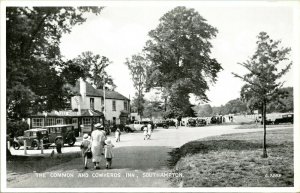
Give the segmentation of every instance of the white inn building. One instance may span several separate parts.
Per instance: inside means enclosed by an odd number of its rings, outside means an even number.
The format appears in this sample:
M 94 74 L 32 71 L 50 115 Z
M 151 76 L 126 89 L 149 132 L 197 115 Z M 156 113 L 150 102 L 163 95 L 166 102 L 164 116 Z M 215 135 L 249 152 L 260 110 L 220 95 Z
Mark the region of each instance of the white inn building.
M 93 124 L 104 121 L 104 117 L 108 124 L 125 124 L 129 120 L 130 100 L 124 96 L 117 92 L 113 91 L 105 91 L 105 100 L 104 97 L 104 93 L 102 89 L 96 89 L 91 85 L 80 79 L 72 89 L 74 94 L 71 98 L 71 109 L 63 111 L 53 111 L 49 113 L 38 113 L 31 116 L 29 122 L 30 128 L 34 128 L 48 126 L 58 124 L 73 124 L 77 134 L 82 133 L 90 133 L 93 129 Z M 105 102 L 105 109 L 104 106 L 104 100 Z

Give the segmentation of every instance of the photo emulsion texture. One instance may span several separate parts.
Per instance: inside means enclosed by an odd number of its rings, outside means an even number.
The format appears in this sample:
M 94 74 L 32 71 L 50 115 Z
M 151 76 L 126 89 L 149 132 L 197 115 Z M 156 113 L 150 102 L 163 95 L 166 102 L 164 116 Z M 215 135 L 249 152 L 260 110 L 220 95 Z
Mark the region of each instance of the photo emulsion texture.
M 294 187 L 294 111 L 293 96 L 294 92 L 293 69 L 293 8 L 288 6 L 226 7 L 206 7 L 196 5 L 172 6 L 87 6 L 83 7 L 43 6 L 6 7 L 6 57 L 6 171 L 6 188 L 57 188 L 152 187 L 183 188 L 196 187 Z

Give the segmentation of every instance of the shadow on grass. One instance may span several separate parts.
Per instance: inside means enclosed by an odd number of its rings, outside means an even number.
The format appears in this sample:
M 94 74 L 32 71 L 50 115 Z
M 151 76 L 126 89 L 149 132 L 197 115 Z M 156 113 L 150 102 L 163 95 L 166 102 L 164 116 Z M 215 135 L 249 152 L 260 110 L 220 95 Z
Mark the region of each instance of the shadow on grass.
M 170 159 L 168 160 L 169 164 L 170 167 L 174 167 L 177 163 L 181 157 L 183 157 L 187 155 L 191 155 L 199 153 L 206 154 L 210 151 L 227 150 L 250 150 L 262 148 L 262 144 L 260 143 L 254 143 L 242 140 L 208 140 L 206 141 L 193 141 L 185 144 L 179 148 L 176 148 L 169 152 L 170 156 Z M 272 147 L 276 147 L 280 145 L 276 144 L 268 144 L 267 148 Z
M 40 173 L 54 166 L 65 163 L 77 158 L 81 157 L 81 153 L 79 152 L 74 152 L 70 153 L 66 153 L 59 155 L 55 154 L 52 158 L 50 155 L 42 156 L 34 156 L 14 155 L 12 156 L 7 159 L 7 169 L 8 173 L 12 173 L 10 172 L 21 174 L 36 172 Z

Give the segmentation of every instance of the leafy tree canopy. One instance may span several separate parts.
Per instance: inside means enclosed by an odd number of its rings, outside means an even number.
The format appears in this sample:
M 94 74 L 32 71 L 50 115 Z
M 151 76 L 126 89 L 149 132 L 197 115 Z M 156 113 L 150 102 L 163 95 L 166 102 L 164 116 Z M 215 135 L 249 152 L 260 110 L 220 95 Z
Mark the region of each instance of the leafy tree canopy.
M 136 108 L 139 115 L 143 115 L 143 109 L 144 111 L 143 103 L 145 102 L 143 98 L 144 97 L 144 93 L 146 81 L 147 70 L 149 61 L 147 59 L 143 54 L 136 54 L 138 55 L 134 55 L 130 58 L 131 59 L 127 58 L 125 63 L 128 67 L 130 71 L 130 73 L 132 77 L 133 84 L 136 91 L 136 96 L 134 104 L 136 105 Z
M 88 82 L 95 86 L 98 89 L 103 89 L 104 82 L 105 80 L 105 85 L 106 89 L 113 90 L 117 87 L 115 85 L 111 76 L 107 74 L 108 73 L 104 70 L 111 64 L 111 62 L 108 58 L 104 56 L 100 56 L 99 54 L 94 55 L 92 52 L 88 51 L 84 52 L 76 58 L 75 58 L 73 62 L 79 66 L 82 70 L 84 75 L 83 74 L 83 78 L 86 78 Z
M 6 7 L 6 35 L 7 77 L 6 81 L 7 85 L 7 107 L 8 117 L 16 119 L 20 119 L 26 117 L 31 113 L 43 110 L 50 111 L 54 109 L 62 109 L 68 107 L 66 96 L 70 93 L 63 85 L 67 82 L 73 84 L 82 75 L 79 67 L 70 61 L 64 62 L 61 58 L 59 46 L 60 40 L 64 33 L 69 33 L 74 25 L 81 24 L 86 21 L 83 12 L 91 12 L 97 15 L 101 12 L 102 7 L 10 7 Z
M 263 156 L 265 158 L 267 157 L 266 144 L 266 120 L 267 106 L 270 102 L 280 99 L 280 94 L 279 89 L 283 86 L 283 82 L 280 82 L 281 77 L 283 77 L 290 68 L 293 62 L 288 63 L 285 67 L 279 69 L 279 64 L 289 60 L 289 54 L 291 50 L 290 48 L 285 48 L 279 47 L 281 41 L 275 41 L 269 37 L 269 35 L 265 32 L 260 32 L 257 38 L 258 38 L 256 51 L 252 57 L 241 65 L 246 68 L 249 72 L 244 75 L 240 75 L 233 73 L 233 75 L 243 80 L 246 84 L 244 88 L 243 95 L 257 103 L 261 106 L 264 129 Z
M 162 87 L 166 89 L 170 97 L 174 97 L 169 100 L 169 110 L 174 111 L 174 114 L 186 115 L 190 110 L 185 109 L 189 104 L 189 94 L 191 93 L 195 94 L 198 98 L 204 101 L 208 101 L 205 91 L 209 88 L 208 82 L 214 83 L 217 79 L 217 74 L 222 68 L 220 64 L 215 59 L 210 57 L 210 50 L 212 47 L 210 40 L 216 36 L 217 29 L 208 24 L 204 18 L 199 13 L 193 9 L 189 9 L 185 7 L 177 7 L 167 13 L 160 19 L 160 23 L 157 28 L 149 32 L 150 39 L 146 44 L 144 50 L 147 54 L 150 64 L 147 74 L 147 82 L 146 87 L 148 90 L 154 87 Z M 176 100 L 180 98 L 180 102 Z M 183 103 L 182 99 L 186 99 Z

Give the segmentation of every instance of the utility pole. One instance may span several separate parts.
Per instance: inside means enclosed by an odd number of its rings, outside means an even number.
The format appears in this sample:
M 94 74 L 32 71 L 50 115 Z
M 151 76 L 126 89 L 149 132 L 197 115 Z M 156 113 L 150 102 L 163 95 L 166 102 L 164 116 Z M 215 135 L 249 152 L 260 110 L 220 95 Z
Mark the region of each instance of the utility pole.
M 104 103 L 103 108 L 104 120 L 106 116 L 106 109 L 105 105 L 106 107 L 105 93 L 105 76 L 103 76 L 103 101 Z

